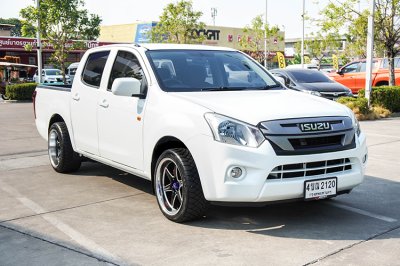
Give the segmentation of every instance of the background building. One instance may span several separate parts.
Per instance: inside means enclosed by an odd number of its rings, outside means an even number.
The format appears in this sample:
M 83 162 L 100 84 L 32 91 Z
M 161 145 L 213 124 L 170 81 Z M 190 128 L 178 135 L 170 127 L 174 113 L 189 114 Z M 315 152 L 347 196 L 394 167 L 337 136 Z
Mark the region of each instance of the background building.
M 15 25 L 5 24 L 0 24 L 0 36 L 11 36 L 11 30 L 14 26 Z
M 148 22 L 140 22 L 129 24 L 102 26 L 101 27 L 99 40 L 106 42 L 126 42 L 147 43 L 151 42 L 147 33 L 158 23 L 153 21 Z M 198 32 L 205 35 L 206 39 L 202 44 L 209 45 L 227 47 L 242 50 L 242 48 L 239 44 L 240 40 L 244 35 L 243 29 L 239 28 L 215 26 L 206 26 L 206 29 L 198 31 Z M 279 32 L 278 36 L 270 37 L 268 50 L 270 54 L 270 58 L 275 56 L 277 51 L 283 52 L 285 49 L 284 36 L 284 32 Z M 263 44 L 260 52 L 264 50 Z

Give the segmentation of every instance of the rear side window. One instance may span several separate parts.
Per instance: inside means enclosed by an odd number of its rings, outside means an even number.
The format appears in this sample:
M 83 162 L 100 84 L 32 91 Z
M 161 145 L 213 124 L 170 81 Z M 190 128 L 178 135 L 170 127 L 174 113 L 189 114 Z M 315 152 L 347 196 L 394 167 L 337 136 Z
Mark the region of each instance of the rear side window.
M 98 52 L 90 54 L 88 58 L 84 69 L 82 75 L 82 80 L 87 84 L 95 87 L 99 87 L 106 62 L 110 52 L 108 51 L 101 51 L 103 52 Z
M 387 69 L 389 67 L 389 63 L 387 58 L 386 57 L 383 61 L 382 68 Z M 400 58 L 394 58 L 394 64 L 395 68 L 400 68 Z

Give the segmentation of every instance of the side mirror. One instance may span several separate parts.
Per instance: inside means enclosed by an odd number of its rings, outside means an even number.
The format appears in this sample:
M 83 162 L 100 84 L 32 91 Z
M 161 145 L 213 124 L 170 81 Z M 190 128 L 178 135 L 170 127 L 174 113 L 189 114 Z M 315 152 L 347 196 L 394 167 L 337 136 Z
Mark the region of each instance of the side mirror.
M 336 73 L 340 75 L 343 75 L 343 69 L 339 69 Z
M 274 75 L 273 76 L 277 82 L 278 80 L 279 84 L 280 82 L 282 86 L 286 86 L 286 84 L 284 83 L 286 83 L 284 78 L 280 76 Z
M 140 81 L 134 78 L 128 77 L 124 77 L 126 78 L 119 78 L 115 79 L 112 86 L 111 91 L 114 95 L 120 96 L 137 97 L 142 98 L 144 95 L 140 93 L 141 84 Z

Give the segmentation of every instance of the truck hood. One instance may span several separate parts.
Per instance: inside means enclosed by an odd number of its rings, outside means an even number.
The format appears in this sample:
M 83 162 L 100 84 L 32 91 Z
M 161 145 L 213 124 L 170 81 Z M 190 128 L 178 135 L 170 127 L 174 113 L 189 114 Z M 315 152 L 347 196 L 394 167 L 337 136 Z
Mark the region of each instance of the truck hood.
M 298 89 L 303 89 L 312 91 L 325 92 L 345 92 L 349 93 L 350 91 L 350 89 L 349 89 L 343 85 L 337 82 L 329 82 L 331 83 L 325 82 L 320 82 L 318 83 L 297 83 L 302 87 Z
M 269 90 L 265 91 L 239 91 L 219 92 L 215 91 L 201 92 L 189 92 L 169 93 L 177 97 L 202 106 L 214 112 L 246 122 L 256 126 L 259 122 L 271 120 L 305 117 L 332 116 L 350 116 L 350 110 L 346 107 L 333 101 L 310 95 L 300 92 L 288 90 Z

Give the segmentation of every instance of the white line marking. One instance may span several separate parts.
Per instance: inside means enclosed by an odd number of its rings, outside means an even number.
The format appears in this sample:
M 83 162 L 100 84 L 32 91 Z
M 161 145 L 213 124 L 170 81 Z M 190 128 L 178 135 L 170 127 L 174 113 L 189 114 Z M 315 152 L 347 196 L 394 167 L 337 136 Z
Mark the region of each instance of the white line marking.
M 377 214 L 372 213 L 367 211 L 352 207 L 338 203 L 329 202 L 331 203 L 326 203 L 328 204 L 339 208 L 353 212 L 366 216 L 381 220 L 392 223 L 395 222 L 397 222 L 397 219 L 392 218 L 384 216 Z
M 16 190 L 16 189 L 1 181 L 0 182 L 0 188 L 4 191 L 11 195 L 19 201 L 25 206 L 37 214 L 52 225 L 76 242 L 86 249 L 90 251 L 95 257 L 99 257 L 106 261 L 111 261 L 115 263 L 120 265 L 124 265 L 121 259 L 112 254 L 103 248 L 93 241 L 86 237 L 82 234 L 60 220 L 53 214 L 41 214 L 47 211 L 42 207 L 33 201 L 25 197 Z

